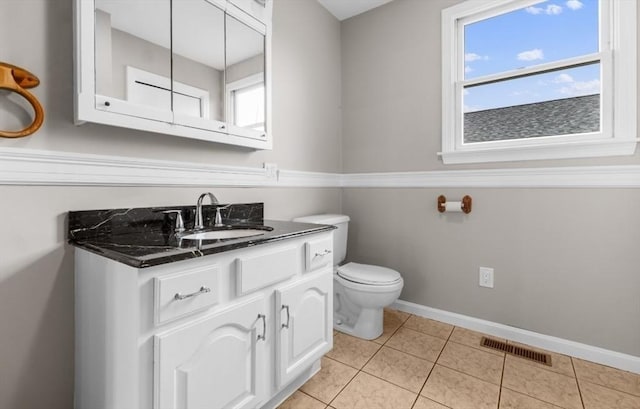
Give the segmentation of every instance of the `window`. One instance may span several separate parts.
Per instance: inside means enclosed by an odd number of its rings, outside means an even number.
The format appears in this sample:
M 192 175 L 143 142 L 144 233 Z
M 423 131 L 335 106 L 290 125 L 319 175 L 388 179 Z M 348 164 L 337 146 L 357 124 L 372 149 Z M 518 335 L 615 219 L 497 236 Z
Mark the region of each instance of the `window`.
M 443 163 L 461 163 L 606 156 L 634 154 L 636 145 L 636 2 L 628 0 L 494 0 L 490 1 L 467 1 L 444 10 L 442 14 L 443 91 L 442 151 Z
M 265 98 L 264 75 L 262 72 L 227 84 L 227 106 L 229 110 L 228 117 L 232 119 L 233 124 L 240 127 L 249 128 L 261 131 L 265 131 Z

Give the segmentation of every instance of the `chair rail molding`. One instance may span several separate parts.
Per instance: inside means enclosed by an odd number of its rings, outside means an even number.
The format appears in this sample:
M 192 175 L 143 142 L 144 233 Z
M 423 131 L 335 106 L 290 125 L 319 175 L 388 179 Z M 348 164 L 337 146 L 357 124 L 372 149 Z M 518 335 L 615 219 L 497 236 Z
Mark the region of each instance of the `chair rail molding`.
M 407 188 L 584 188 L 640 188 L 640 165 L 618 165 L 611 166 L 548 167 L 544 168 L 504 168 L 494 169 L 406 172 L 360 173 L 342 174 L 342 187 Z
M 640 188 L 640 165 L 522 168 L 409 172 L 333 173 L 280 169 L 274 176 L 261 167 L 245 167 L 115 156 L 7 147 L 0 147 L 0 185 L 101 186 L 167 186 L 277 187 L 342 188 L 571 188 Z

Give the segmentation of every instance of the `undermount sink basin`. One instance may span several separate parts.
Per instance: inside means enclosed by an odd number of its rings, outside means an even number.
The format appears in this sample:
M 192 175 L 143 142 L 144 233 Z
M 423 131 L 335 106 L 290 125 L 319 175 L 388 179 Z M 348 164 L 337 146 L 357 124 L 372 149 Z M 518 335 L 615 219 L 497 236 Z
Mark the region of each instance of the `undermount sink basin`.
M 252 229 L 233 229 L 229 230 L 220 230 L 199 232 L 186 235 L 181 237 L 181 239 L 186 240 L 212 240 L 221 239 L 240 238 L 260 235 L 265 234 L 268 230 Z

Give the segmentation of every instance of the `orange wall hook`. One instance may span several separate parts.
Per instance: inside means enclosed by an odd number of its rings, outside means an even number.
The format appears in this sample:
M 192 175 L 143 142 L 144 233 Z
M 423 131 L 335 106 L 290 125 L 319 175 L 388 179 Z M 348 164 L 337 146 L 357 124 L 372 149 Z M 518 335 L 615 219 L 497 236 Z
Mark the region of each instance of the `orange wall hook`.
M 22 96 L 30 103 L 34 110 L 35 114 L 33 121 L 29 126 L 22 130 L 18 131 L 4 131 L 0 130 L 0 137 L 15 138 L 27 136 L 32 134 L 40 128 L 44 120 L 44 111 L 38 99 L 25 89 L 36 87 L 40 84 L 40 80 L 34 75 L 25 69 L 6 63 L 0 62 L 0 89 L 6 89 L 10 91 L 18 93 Z

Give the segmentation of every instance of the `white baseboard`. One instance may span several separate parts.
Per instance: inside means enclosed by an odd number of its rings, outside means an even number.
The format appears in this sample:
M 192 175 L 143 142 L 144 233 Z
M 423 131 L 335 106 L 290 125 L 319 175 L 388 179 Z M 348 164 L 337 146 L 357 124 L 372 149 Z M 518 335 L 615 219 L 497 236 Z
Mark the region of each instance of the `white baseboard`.
M 397 300 L 391 307 L 408 313 L 491 335 L 559 353 L 620 369 L 640 374 L 640 357 L 621 353 L 577 342 L 542 334 L 510 326 L 429 307 L 401 300 Z

